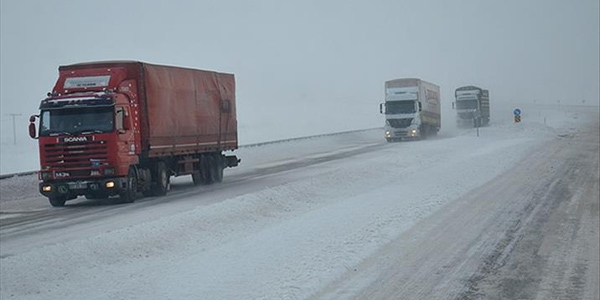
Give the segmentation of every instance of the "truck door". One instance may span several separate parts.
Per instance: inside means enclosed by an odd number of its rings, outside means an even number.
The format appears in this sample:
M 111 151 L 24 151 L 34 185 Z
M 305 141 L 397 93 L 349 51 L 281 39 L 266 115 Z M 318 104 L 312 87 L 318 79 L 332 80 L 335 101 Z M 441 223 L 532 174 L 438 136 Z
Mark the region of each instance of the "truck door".
M 118 161 L 120 161 L 120 165 L 124 170 L 128 169 L 129 165 L 137 164 L 138 159 L 136 155 L 136 147 L 132 119 L 129 111 L 129 107 L 120 105 L 115 107 L 115 127 L 117 134 L 117 151 Z

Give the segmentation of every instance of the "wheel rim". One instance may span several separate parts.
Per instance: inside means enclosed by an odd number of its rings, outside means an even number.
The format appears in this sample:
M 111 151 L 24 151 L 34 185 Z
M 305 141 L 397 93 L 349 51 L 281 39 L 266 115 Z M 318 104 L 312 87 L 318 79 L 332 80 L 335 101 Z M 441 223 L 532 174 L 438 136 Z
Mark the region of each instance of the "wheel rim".
M 160 177 L 161 175 L 161 183 L 162 187 L 166 189 L 168 183 L 167 180 L 166 172 L 163 168 L 161 172 L 161 173 Z
M 135 176 L 130 176 L 130 192 L 132 196 L 135 195 L 137 188 L 136 181 L 134 177 Z

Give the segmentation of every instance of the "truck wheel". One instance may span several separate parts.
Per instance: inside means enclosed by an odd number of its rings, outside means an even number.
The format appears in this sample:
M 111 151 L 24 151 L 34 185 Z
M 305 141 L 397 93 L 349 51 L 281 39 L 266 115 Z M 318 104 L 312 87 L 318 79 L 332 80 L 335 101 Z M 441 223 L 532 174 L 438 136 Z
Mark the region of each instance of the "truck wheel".
M 142 190 L 142 195 L 145 197 L 151 197 L 153 196 L 152 189 L 148 189 L 146 190 Z
M 202 176 L 201 171 L 196 172 L 192 173 L 192 178 L 194 185 L 200 185 L 204 184 L 204 181 Z
M 152 189 L 152 194 L 155 196 L 162 196 L 166 195 L 168 189 L 169 181 L 169 176 L 167 168 L 164 162 L 160 161 L 157 165 L 157 171 L 156 173 L 157 177 L 155 182 L 153 182 Z
M 220 155 L 217 155 L 213 160 L 213 178 L 215 183 L 221 183 L 223 180 L 223 171 L 224 171 L 222 159 L 221 159 Z
M 207 155 L 202 158 L 204 158 L 204 162 L 200 171 L 202 175 L 203 183 L 208 185 L 213 183 L 216 175 L 215 174 L 215 169 L 214 165 L 215 165 L 214 159 L 211 155 Z
M 56 207 L 62 207 L 65 205 L 66 199 L 65 197 L 58 196 L 56 197 L 49 197 L 49 201 L 51 205 L 51 206 Z
M 135 170 L 132 168 L 130 168 L 128 173 L 127 180 L 127 187 L 125 191 L 121 192 L 119 196 L 120 198 L 120 202 L 125 203 L 132 203 L 135 201 L 137 192 L 137 178 Z
M 422 126 L 421 127 L 421 134 L 420 139 L 422 140 L 426 140 L 428 135 L 429 135 L 429 125 L 424 125 Z

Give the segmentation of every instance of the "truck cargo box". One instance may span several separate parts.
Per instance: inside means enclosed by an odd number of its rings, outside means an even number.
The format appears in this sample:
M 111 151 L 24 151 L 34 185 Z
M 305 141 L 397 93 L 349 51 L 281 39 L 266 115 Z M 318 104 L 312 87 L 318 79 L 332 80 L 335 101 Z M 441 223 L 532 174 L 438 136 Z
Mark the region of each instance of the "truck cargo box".
M 116 61 L 78 64 L 59 67 L 60 79 L 54 89 L 55 93 L 63 93 L 89 89 L 89 86 L 65 87 L 65 82 L 69 77 L 90 75 L 88 77 L 109 76 L 108 89 L 122 90 L 129 87 L 122 85 L 123 81 L 132 80 L 137 83 L 135 89 L 131 88 L 131 93 L 138 94 L 139 97 L 132 96 L 135 105 L 139 105 L 139 130 L 141 137 L 141 148 L 150 158 L 168 154 L 175 155 L 185 153 L 238 149 L 234 74 L 151 64 L 134 61 Z

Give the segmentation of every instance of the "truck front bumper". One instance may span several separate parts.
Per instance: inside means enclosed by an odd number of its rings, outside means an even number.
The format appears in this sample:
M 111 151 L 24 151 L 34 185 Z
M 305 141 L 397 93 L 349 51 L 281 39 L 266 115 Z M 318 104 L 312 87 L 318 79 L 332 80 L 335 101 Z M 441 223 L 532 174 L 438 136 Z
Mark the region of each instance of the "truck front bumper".
M 407 139 L 417 139 L 420 137 L 420 133 L 418 129 L 403 129 L 401 130 L 386 130 L 385 132 L 385 136 L 386 140 L 391 141 Z
M 94 180 L 83 180 L 63 181 L 41 182 L 39 185 L 39 190 L 41 194 L 47 197 L 64 197 L 68 199 L 73 199 L 80 195 L 103 195 L 107 196 L 118 195 L 122 190 L 127 188 L 127 182 L 126 178 L 118 177 L 116 178 L 105 178 Z

